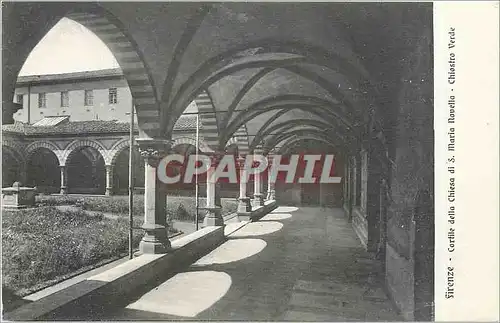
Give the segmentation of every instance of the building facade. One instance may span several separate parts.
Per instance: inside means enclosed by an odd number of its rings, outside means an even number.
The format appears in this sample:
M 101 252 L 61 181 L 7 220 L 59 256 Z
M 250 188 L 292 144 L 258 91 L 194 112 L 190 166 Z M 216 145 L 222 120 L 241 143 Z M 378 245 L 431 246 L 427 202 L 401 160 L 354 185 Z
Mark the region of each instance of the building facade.
M 14 114 L 14 120 L 23 123 L 33 124 L 46 117 L 61 116 L 69 116 L 71 121 L 108 120 L 128 121 L 132 103 L 132 95 L 120 69 L 109 69 L 105 70 L 36 76 L 20 76 L 18 80 L 14 98 L 23 107 Z

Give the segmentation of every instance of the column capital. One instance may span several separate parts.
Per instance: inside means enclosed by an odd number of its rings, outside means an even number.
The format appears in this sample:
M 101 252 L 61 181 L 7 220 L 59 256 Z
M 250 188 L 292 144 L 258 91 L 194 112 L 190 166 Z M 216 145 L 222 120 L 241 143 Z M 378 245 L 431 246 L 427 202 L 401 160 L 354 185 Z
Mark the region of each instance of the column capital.
M 243 170 L 245 166 L 246 161 L 246 157 L 242 156 L 239 156 L 236 161 L 237 161 L 238 166 L 240 170 Z
M 205 154 L 209 157 L 210 157 L 212 167 L 217 167 L 220 162 L 226 153 L 218 151 L 216 152 L 210 152 Z
M 165 157 L 169 152 L 172 145 L 172 140 L 159 139 L 143 138 L 139 138 L 135 140 L 137 144 L 139 151 L 141 155 L 149 165 L 156 167 L 161 159 Z

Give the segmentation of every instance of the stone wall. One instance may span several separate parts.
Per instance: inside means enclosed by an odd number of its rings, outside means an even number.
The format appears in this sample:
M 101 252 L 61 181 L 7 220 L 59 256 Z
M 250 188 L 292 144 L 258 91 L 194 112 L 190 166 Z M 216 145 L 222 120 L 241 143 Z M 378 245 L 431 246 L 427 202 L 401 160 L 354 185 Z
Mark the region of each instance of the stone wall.
M 390 145 L 389 155 L 393 163 L 388 173 L 389 197 L 387 219 L 386 279 L 389 292 L 406 319 L 430 320 L 430 317 L 418 317 L 419 306 L 432 307 L 433 297 L 432 287 L 425 295 L 420 295 L 417 303 L 414 296 L 421 291 L 415 289 L 415 277 L 425 276 L 427 283 L 433 285 L 433 271 L 428 269 L 433 266 L 434 239 L 426 241 L 427 247 L 418 249 L 416 254 L 415 239 L 421 240 L 418 235 L 432 236 L 434 211 L 433 190 L 434 166 L 433 143 L 434 139 L 433 126 L 433 83 L 432 9 L 420 10 L 420 16 L 415 17 L 416 13 L 406 13 L 400 18 L 405 21 L 412 21 L 400 35 L 408 40 L 406 47 L 400 49 L 402 53 L 400 61 L 400 79 L 394 87 L 398 97 L 391 110 L 395 112 L 393 116 L 388 118 L 388 123 L 395 125 L 387 132 Z M 427 231 L 415 231 L 415 219 L 424 217 Z M 421 197 L 423 193 L 427 199 Z M 427 316 L 432 315 L 428 311 Z

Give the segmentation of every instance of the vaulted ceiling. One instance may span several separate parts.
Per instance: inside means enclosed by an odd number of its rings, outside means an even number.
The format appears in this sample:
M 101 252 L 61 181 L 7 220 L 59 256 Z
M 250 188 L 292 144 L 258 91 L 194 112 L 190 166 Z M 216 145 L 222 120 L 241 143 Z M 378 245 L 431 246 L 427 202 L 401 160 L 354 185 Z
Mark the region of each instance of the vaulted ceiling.
M 176 120 L 200 92 L 206 91 L 212 101 L 221 150 L 242 125 L 246 127 L 250 149 L 259 147 L 267 151 L 305 140 L 315 140 L 345 152 L 360 146 L 369 132 L 382 130 L 391 117 L 383 103 L 393 100 L 391 89 L 398 81 L 398 72 L 408 49 L 407 38 L 428 36 L 431 26 L 431 6 L 427 4 L 375 3 L 126 3 L 107 2 L 98 4 L 37 4 L 9 3 L 4 11 L 4 70 L 16 75 L 29 52 L 50 28 L 63 16 L 72 17 L 97 34 L 112 50 L 129 80 L 143 134 L 152 137 L 170 137 Z M 8 85 L 4 89 L 4 95 L 13 87 Z

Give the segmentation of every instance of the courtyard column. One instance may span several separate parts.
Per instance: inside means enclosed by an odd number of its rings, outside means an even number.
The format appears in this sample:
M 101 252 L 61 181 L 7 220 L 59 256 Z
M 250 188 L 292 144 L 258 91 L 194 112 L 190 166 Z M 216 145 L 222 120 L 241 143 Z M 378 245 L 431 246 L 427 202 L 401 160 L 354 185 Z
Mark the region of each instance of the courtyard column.
M 273 179 L 271 177 L 271 172 L 273 157 L 272 155 L 268 155 L 268 159 L 267 178 L 267 200 L 275 200 L 275 188 Z
M 167 140 L 139 138 L 136 141 L 139 147 L 139 151 L 145 162 L 144 221 L 142 227 L 146 232 L 140 243 L 139 247 L 141 254 L 157 254 L 169 252 L 171 246 L 168 236 L 166 218 L 166 184 L 161 182 L 158 178 L 157 173 L 158 164 L 168 153 L 171 146 L 171 142 Z
M 246 178 L 247 171 L 245 168 L 245 159 L 244 157 L 240 157 L 239 159 L 238 157 L 238 165 L 240 170 L 239 193 L 240 193 L 239 198 L 238 210 L 236 211 L 239 213 L 247 213 L 251 212 L 252 208 L 251 206 L 250 199 L 247 195 L 247 176 Z
M 261 174 L 263 173 L 254 173 L 254 193 L 253 206 L 256 208 L 264 205 L 264 197 L 262 193 L 262 183 Z
M 109 196 L 112 195 L 113 191 L 113 165 L 107 165 L 105 166 L 106 170 L 106 188 L 105 195 Z
M 204 219 L 204 226 L 220 226 L 224 225 L 224 219 L 223 221 L 221 210 L 222 212 L 220 193 L 220 183 L 217 183 L 215 173 L 217 166 L 219 162 L 223 156 L 216 153 L 211 156 L 211 164 L 207 172 L 207 178 L 206 205 L 204 208 L 206 212 Z
M 60 194 L 66 194 L 68 193 L 67 182 L 67 166 L 65 165 L 61 165 L 60 168 Z

